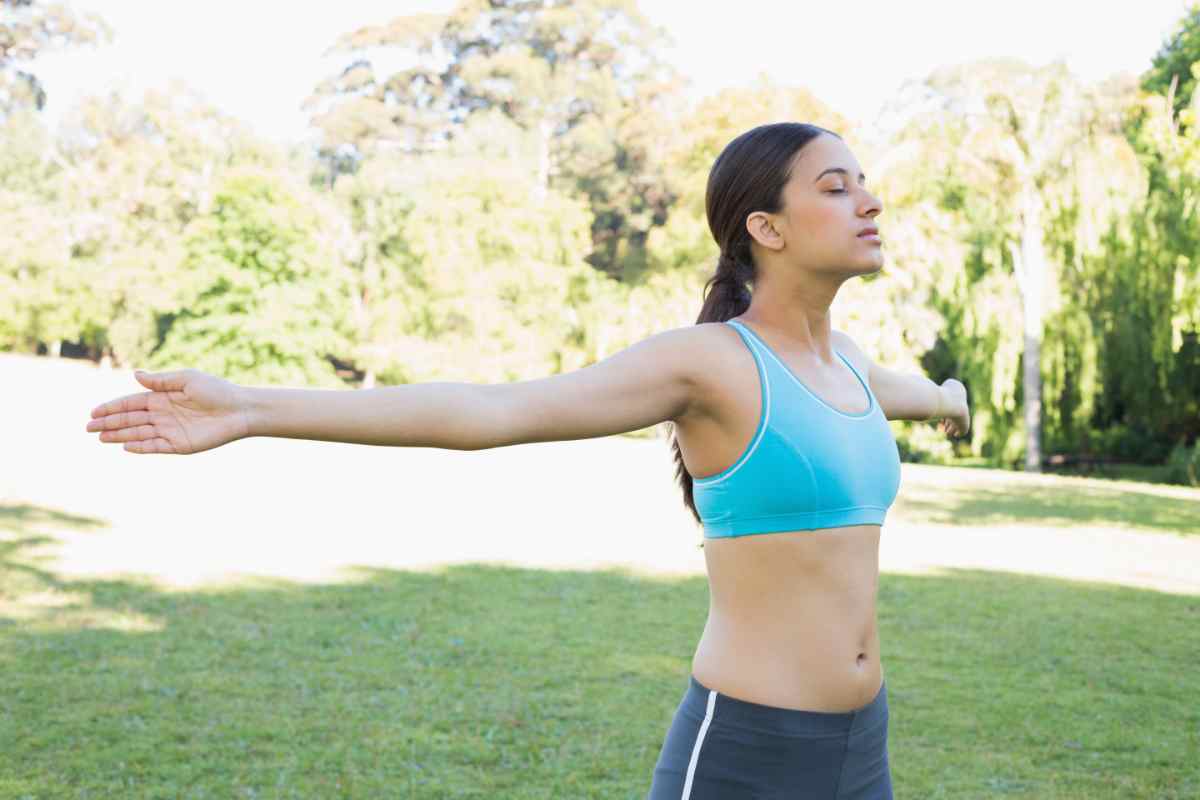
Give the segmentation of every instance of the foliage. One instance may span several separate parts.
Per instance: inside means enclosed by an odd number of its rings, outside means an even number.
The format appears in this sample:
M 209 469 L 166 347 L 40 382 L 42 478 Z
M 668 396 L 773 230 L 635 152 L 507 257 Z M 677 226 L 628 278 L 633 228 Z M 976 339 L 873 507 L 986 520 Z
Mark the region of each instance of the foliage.
M 1192 0 L 1186 10 L 1153 58 L 1151 68 L 1142 76 L 1141 87 L 1147 93 L 1170 99 L 1171 112 L 1176 116 L 1182 113 L 1195 93 L 1198 77 L 1196 67 L 1200 62 L 1200 4 Z
M 381 152 L 432 154 L 460 135 L 473 114 L 497 112 L 530 134 L 536 152 L 528 168 L 542 196 L 550 187 L 587 197 L 592 213 L 592 264 L 614 276 L 640 270 L 645 235 L 665 217 L 666 197 L 657 171 L 655 155 L 664 130 L 660 110 L 677 80 L 656 54 L 662 33 L 652 28 L 631 0 L 580 0 L 547 2 L 462 0 L 449 15 L 405 15 L 342 35 L 331 50 L 351 59 L 341 71 L 320 84 L 306 103 L 323 135 L 319 154 L 330 171 L 352 171 L 363 160 Z
M 104 20 L 94 13 L 77 11 L 66 2 L 39 2 L 35 0 L 7 0 L 0 4 L 0 123 L 15 112 L 26 110 L 42 110 L 48 100 L 44 85 L 29 65 L 39 56 L 59 49 L 110 41 L 114 33 Z
M 1173 483 L 1194 486 L 1200 486 L 1200 438 L 1193 445 L 1189 446 L 1183 443 L 1177 444 L 1170 453 L 1166 461 L 1167 469 L 1166 479 Z
M 177 309 L 159 318 L 162 342 L 145 363 L 149 370 L 177 369 L 186 366 L 206 370 L 234 381 L 333 387 L 340 385 L 328 357 L 346 350 L 349 276 L 334 256 L 330 238 L 323 235 L 322 203 L 307 186 L 258 168 L 249 167 L 227 173 L 216 189 L 211 210 L 191 220 L 183 234 L 183 259 L 175 278 L 181 282 Z
M 589 213 L 585 204 L 553 189 L 541 192 L 527 166 L 535 145 L 529 134 L 499 114 L 478 114 L 449 148 L 437 155 L 382 158 L 358 175 L 340 177 L 337 191 L 346 201 L 359 204 L 357 215 L 363 214 L 367 202 L 375 203 L 371 225 L 360 228 L 371 251 L 372 271 L 361 271 L 372 298 L 364 307 L 373 368 L 387 381 L 463 380 L 502 381 L 530 378 L 581 364 L 569 345 L 586 337 L 576 309 L 587 305 L 605 278 L 583 262 L 588 250 Z

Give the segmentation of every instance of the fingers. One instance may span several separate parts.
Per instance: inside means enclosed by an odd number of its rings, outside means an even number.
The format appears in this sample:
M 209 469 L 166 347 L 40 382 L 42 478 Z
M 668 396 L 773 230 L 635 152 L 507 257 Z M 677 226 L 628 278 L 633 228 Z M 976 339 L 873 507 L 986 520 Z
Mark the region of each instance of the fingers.
M 152 425 L 147 424 L 134 427 L 129 427 L 118 430 L 107 430 L 101 433 L 99 439 L 104 442 L 125 442 L 146 440 L 157 437 L 157 429 Z
M 134 375 L 137 380 L 152 390 L 161 392 L 174 391 L 181 391 L 186 383 L 186 375 L 183 370 L 158 373 L 149 373 L 142 371 L 135 371 Z
M 87 422 L 87 431 L 113 431 L 119 429 L 128 428 L 138 425 L 144 425 L 150 422 L 150 412 L 145 410 L 111 414 Z
M 151 393 L 144 392 L 138 394 L 125 396 L 105 403 L 93 409 L 91 415 L 93 419 L 123 412 L 129 412 L 148 409 L 148 399 Z
M 159 373 L 149 373 L 142 371 L 135 371 L 134 375 L 137 380 L 152 391 L 128 395 L 105 403 L 95 408 L 90 412 L 93 419 L 123 412 L 129 412 L 147 409 L 150 395 L 154 392 L 182 391 L 187 377 L 184 370 Z
M 126 442 L 123 447 L 127 452 L 142 453 L 165 453 L 169 454 L 175 452 L 167 440 L 158 437 L 151 439 L 145 439 L 140 441 Z

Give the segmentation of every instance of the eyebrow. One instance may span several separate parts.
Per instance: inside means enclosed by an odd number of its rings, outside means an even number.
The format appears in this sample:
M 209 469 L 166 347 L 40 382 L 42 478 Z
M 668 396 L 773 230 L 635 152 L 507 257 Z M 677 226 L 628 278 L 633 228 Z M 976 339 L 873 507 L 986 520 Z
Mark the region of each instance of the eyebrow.
M 847 176 L 849 175 L 849 171 L 843 168 L 837 167 L 829 168 L 820 173 L 814 181 L 814 183 L 827 174 L 832 173 L 840 173 Z M 859 178 L 865 181 L 866 177 L 864 173 L 859 173 Z

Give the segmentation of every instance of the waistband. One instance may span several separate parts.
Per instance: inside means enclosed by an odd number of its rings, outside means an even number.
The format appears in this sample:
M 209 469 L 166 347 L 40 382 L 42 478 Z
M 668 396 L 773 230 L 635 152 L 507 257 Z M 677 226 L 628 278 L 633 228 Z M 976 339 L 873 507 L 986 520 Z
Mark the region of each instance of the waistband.
M 755 729 L 770 733 L 801 736 L 839 735 L 871 728 L 886 721 L 888 712 L 886 678 L 873 700 L 859 709 L 843 712 L 831 712 L 783 708 L 737 699 L 716 691 L 713 719 L 739 727 Z M 707 712 L 707 706 L 711 690 L 689 675 L 689 684 L 681 704 L 686 710 L 703 718 Z

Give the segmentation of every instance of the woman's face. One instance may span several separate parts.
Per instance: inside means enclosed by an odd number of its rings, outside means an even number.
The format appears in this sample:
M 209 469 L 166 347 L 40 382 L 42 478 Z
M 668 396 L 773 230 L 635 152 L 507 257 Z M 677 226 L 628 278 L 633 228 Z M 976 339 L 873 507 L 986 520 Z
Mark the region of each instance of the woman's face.
M 783 251 L 803 267 L 819 270 L 852 271 L 855 275 L 876 272 L 882 265 L 882 246 L 880 241 L 860 235 L 865 228 L 875 227 L 875 219 L 882 211 L 881 201 L 867 189 L 860 165 L 840 138 L 823 133 L 811 142 L 794 158 L 790 179 L 783 191 L 783 207 L 775 218 L 785 245 Z

